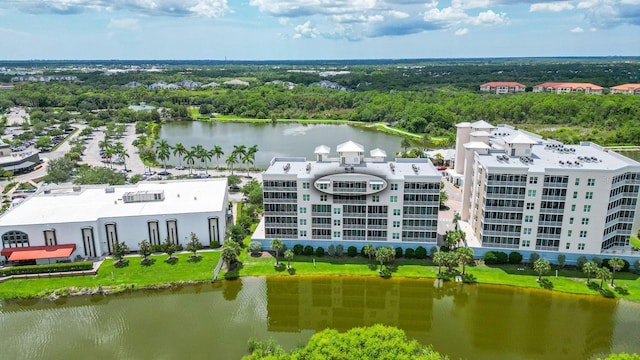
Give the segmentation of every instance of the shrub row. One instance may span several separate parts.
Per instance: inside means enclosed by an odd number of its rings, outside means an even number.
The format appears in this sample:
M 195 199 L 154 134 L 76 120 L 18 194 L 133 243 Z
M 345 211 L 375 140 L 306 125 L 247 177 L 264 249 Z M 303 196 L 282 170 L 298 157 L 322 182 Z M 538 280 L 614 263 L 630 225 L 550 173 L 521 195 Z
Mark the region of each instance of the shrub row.
M 164 244 L 155 244 L 151 245 L 151 252 L 156 253 L 162 253 L 166 252 L 166 248 Z M 176 247 L 176 252 L 180 252 L 184 250 L 184 246 L 181 244 L 177 244 Z
M 328 252 L 322 247 L 314 248 L 309 245 L 304 246 L 301 244 L 297 244 L 293 246 L 293 254 L 310 256 L 314 255 L 320 257 L 324 256 L 326 252 L 329 256 L 342 256 L 344 247 L 341 244 L 337 245 L 329 245 Z M 395 248 L 396 259 L 403 257 L 409 259 L 413 258 L 424 259 L 428 256 L 427 249 L 419 245 L 415 250 L 411 248 L 404 249 L 400 247 Z M 347 249 L 347 256 L 352 257 L 359 255 L 363 257 L 368 257 L 364 250 L 364 247 L 359 250 L 354 246 L 349 246 Z M 434 247 L 430 250 L 432 254 L 436 252 L 438 248 Z
M 523 261 L 523 256 L 518 252 L 511 252 L 508 256 L 505 252 L 495 251 L 490 251 L 484 254 L 483 259 L 485 263 L 489 265 L 496 264 L 508 264 L 506 263 L 515 264 L 519 264 Z
M 91 270 L 93 266 L 93 262 L 76 262 L 74 263 L 67 263 L 49 264 L 41 265 L 19 266 L 8 267 L 0 270 L 0 276 L 4 276 L 28 274 L 35 274 L 46 273 L 61 272 L 80 271 Z

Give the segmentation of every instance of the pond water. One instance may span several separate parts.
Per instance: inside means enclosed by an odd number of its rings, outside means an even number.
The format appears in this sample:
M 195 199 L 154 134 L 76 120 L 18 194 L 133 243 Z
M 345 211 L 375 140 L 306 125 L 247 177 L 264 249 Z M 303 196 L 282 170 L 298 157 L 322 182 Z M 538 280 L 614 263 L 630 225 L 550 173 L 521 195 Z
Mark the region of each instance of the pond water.
M 53 302 L 36 300 L 0 302 L 0 348 L 4 359 L 79 358 L 147 358 L 180 359 L 196 358 L 237 359 L 246 353 L 246 344 L 249 337 L 272 338 L 288 349 L 304 344 L 312 334 L 328 327 L 343 331 L 353 327 L 380 323 L 400 327 L 410 336 L 456 359 L 587 359 L 613 352 L 640 352 L 640 304 L 606 299 L 594 296 L 581 296 L 500 286 L 448 284 L 436 288 L 432 279 L 382 279 L 370 277 L 295 277 L 250 278 L 154 291 L 143 291 L 117 295 L 71 298 Z
M 215 145 L 222 146 L 225 156 L 220 158 L 220 166 L 225 166 L 224 161 L 235 145 L 244 145 L 248 147 L 258 145 L 258 152 L 256 156 L 256 167 L 266 168 L 273 157 L 279 156 L 292 157 L 305 157 L 309 159 L 315 159 L 314 150 L 317 145 L 326 145 L 331 147 L 331 157 L 337 157 L 336 146 L 347 141 L 352 140 L 363 145 L 365 149 L 365 156 L 369 157 L 369 151 L 378 147 L 386 151 L 389 159 L 393 159 L 395 153 L 400 150 L 401 137 L 363 128 L 346 125 L 310 124 L 288 123 L 272 124 L 209 122 L 191 121 L 193 122 L 172 122 L 163 125 L 159 134 L 159 138 L 167 140 L 169 144 L 174 145 L 180 142 L 188 148 L 199 144 L 210 150 Z M 179 160 L 173 156 L 169 163 L 177 165 Z M 214 157 L 211 163 L 214 167 L 217 161 Z
M 640 151 L 617 151 L 617 152 L 634 160 L 639 161 L 640 161 Z

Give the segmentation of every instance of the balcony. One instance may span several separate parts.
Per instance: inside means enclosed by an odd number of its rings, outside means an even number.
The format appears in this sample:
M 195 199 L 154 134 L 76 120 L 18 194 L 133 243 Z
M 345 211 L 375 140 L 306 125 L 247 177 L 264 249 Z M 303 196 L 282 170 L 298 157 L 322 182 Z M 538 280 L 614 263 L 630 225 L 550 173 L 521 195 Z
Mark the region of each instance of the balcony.
M 559 247 L 551 246 L 536 246 L 536 250 L 547 251 L 559 251 Z
M 386 213 L 368 213 L 367 216 L 369 218 L 387 218 L 388 214 Z
M 514 199 L 521 200 L 525 198 L 525 194 L 508 194 L 492 193 L 488 193 L 484 192 L 484 198 L 491 199 Z
M 264 203 L 279 203 L 277 204 L 284 203 L 297 203 L 298 199 L 282 198 L 265 198 L 264 201 Z

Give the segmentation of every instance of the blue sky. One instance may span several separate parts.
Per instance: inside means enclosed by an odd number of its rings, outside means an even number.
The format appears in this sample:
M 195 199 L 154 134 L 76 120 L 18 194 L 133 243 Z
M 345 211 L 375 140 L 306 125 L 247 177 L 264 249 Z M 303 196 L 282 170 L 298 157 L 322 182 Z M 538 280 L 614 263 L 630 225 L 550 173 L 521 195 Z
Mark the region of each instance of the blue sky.
M 640 55 L 640 0 L 583 0 L 561 1 L 517 0 L 259 0 L 0 0 L 0 59 L 194 59 L 231 60 L 423 58 L 530 56 L 613 56 Z

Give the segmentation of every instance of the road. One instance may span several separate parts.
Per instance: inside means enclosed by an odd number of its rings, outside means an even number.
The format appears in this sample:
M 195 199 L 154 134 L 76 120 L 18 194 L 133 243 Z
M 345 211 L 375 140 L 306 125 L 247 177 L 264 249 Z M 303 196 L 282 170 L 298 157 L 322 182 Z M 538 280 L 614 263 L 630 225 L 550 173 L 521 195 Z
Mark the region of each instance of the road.
M 445 210 L 440 210 L 439 214 L 438 225 L 438 234 L 444 235 L 446 231 L 454 229 L 453 224 L 453 217 L 455 213 L 460 213 L 462 204 L 462 189 L 454 187 L 453 184 L 444 178 L 443 177 L 443 181 L 445 186 L 444 191 L 448 194 L 448 199 L 445 203 L 449 209 Z
M 10 108 L 9 114 L 5 115 L 7 116 L 7 125 L 10 126 L 18 126 L 25 122 L 25 118 L 28 122 L 29 118 L 29 115 L 24 108 L 20 107 L 12 107 L 14 108 Z

